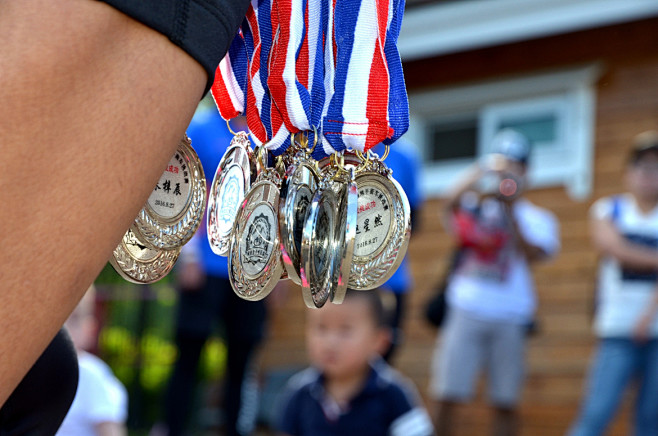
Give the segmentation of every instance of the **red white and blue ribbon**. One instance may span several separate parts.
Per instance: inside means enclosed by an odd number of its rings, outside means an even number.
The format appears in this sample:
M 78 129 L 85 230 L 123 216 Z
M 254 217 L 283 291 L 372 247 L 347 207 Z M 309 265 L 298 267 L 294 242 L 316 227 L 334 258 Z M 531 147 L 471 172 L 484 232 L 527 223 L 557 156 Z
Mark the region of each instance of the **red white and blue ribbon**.
M 240 29 L 233 40 L 225 57 L 221 61 L 217 69 L 214 82 L 211 88 L 211 92 L 221 116 L 227 120 L 234 118 L 245 113 L 245 97 L 247 90 L 247 77 L 248 57 L 246 45 L 243 33 Z
M 383 141 L 385 144 L 390 145 L 402 136 L 408 130 L 409 124 L 409 107 L 401 60 L 397 46 L 397 42 L 401 28 L 405 5 L 405 0 L 393 0 L 391 8 L 392 12 L 391 16 L 391 20 L 388 26 L 386 40 L 384 48 L 389 72 L 389 94 L 388 111 L 389 123 L 393 130 L 393 135 Z
M 393 130 L 388 123 L 389 74 L 384 48 L 389 20 L 390 6 L 388 0 L 336 0 L 334 12 L 334 29 L 336 56 L 336 64 L 334 84 L 334 92 L 323 120 L 323 134 L 332 149 L 338 151 L 349 149 L 365 151 L 393 135 Z
M 326 12 L 328 8 L 323 8 L 323 0 L 276 0 L 276 7 L 278 18 L 277 27 L 268 82 L 272 98 L 279 110 L 288 131 L 294 133 L 305 131 L 309 136 L 310 141 L 314 141 L 313 129 L 319 127 L 324 101 L 324 85 L 323 42 L 326 36 Z
M 228 119 L 241 114 L 245 115 L 254 141 L 279 154 L 289 146 L 290 132 L 313 131 L 314 126 L 321 132 L 322 147 L 317 147 L 314 154 L 316 158 L 346 149 L 366 151 L 380 142 L 392 143 L 407 130 L 409 114 L 401 62 L 396 46 L 404 9 L 404 0 L 252 0 L 243 24 L 218 70 L 218 79 L 213 87 L 213 94 L 223 117 Z

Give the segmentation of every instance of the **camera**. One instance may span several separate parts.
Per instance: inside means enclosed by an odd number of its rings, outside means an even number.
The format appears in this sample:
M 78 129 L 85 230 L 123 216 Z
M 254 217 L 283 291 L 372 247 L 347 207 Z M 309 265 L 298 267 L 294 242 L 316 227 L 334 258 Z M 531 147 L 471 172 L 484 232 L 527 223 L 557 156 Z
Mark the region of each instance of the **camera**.
M 520 196 L 523 189 L 523 182 L 521 178 L 514 174 L 506 171 L 488 170 L 483 175 L 478 182 L 478 190 L 482 196 L 492 196 L 502 201 L 512 201 Z

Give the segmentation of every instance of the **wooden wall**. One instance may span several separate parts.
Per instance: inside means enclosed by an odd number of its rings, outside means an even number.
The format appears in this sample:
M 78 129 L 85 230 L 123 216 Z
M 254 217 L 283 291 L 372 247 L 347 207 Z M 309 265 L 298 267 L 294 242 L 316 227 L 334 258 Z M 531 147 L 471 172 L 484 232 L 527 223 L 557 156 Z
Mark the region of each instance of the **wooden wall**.
M 658 129 L 658 26 L 657 19 L 633 23 L 447 56 L 405 65 L 409 89 L 476 81 L 596 61 L 602 62 L 604 73 L 597 86 L 594 193 L 586 202 L 573 202 L 561 188 L 536 190 L 527 195 L 532 201 L 553 211 L 561 221 L 562 252 L 552 263 L 534 268 L 540 305 L 539 314 L 541 332 L 529 342 L 528 377 L 522 400 L 523 436 L 563 435 L 577 411 L 584 377 L 594 342 L 590 324 L 590 316 L 596 256 L 588 240 L 587 210 L 595 198 L 624 190 L 622 178 L 626 154 L 632 137 L 641 130 Z M 428 199 L 422 212 L 421 226 L 412 240 L 409 251 L 416 286 L 411 295 L 405 324 L 406 342 L 397 357 L 396 366 L 413 379 L 424 395 L 428 383 L 429 369 L 436 333 L 422 320 L 422 308 L 442 268 L 451 243 L 440 227 L 438 217 L 440 199 Z M 279 295 L 269 297 L 277 308 L 273 313 L 270 335 L 262 354 L 262 368 L 265 373 L 277 368 L 301 366 L 306 363 L 303 333 L 305 311 L 299 289 L 291 288 L 286 299 Z M 490 416 L 481 395 L 474 405 L 460 410 L 457 424 L 459 436 L 486 435 Z M 617 436 L 628 434 L 628 404 L 610 434 Z M 441 71 L 434 77 L 426 71 Z

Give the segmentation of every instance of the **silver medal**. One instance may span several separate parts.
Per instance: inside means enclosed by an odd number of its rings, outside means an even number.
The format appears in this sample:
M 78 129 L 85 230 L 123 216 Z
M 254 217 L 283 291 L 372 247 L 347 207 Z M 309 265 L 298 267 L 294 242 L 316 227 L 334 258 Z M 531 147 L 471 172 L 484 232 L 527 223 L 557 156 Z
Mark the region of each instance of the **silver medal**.
M 337 213 L 339 209 L 339 200 L 333 188 L 333 172 L 331 168 L 323 172 L 319 186 L 315 193 L 311 202 L 302 235 L 300 273 L 303 299 L 308 308 L 321 308 L 331 296 L 334 261 L 336 254 L 335 233 L 336 229 Z
M 260 174 L 255 183 L 247 194 L 236 218 L 230 241 L 230 246 L 228 260 L 229 278 L 234 291 L 241 298 L 254 301 L 262 299 L 270 293 L 281 277 L 284 268 L 281 259 L 278 213 L 280 174 L 272 169 L 266 169 Z
M 234 137 L 229 147 L 225 153 L 216 171 L 210 191 L 208 203 L 207 222 L 207 235 L 210 246 L 214 253 L 225 257 L 228 252 L 231 234 L 237 213 L 251 184 L 251 152 L 249 140 L 246 133 L 238 132 Z
M 406 195 L 398 183 L 391 176 L 391 172 L 377 157 L 368 159 L 355 178 L 358 191 L 358 202 L 356 235 L 349 284 L 351 288 L 362 290 L 372 289 L 382 285 L 392 276 L 402 261 L 407 249 L 411 230 L 410 209 Z
M 280 229 L 282 258 L 288 278 L 297 284 L 301 284 L 300 269 L 300 260 L 302 236 L 309 208 L 318 185 L 318 175 L 317 162 L 310 158 L 310 152 L 304 148 L 295 153 L 291 163 L 287 168 L 282 184 L 279 206 L 279 223 Z
M 337 177 L 337 182 L 335 182 L 335 188 L 339 201 L 338 216 L 334 241 L 336 249 L 335 256 L 335 265 L 332 272 L 332 291 L 329 299 L 336 304 L 341 304 L 344 300 L 348 286 L 353 257 L 356 232 L 358 200 L 358 191 L 354 175 L 354 167 L 350 169 Z
M 204 213 L 206 202 L 206 182 L 204 172 L 198 157 L 192 147 L 189 138 L 185 135 L 181 141 L 176 152 L 172 157 L 150 196 L 146 204 L 139 213 L 132 227 L 133 232 L 147 245 L 153 248 L 169 250 L 178 248 L 185 244 L 194 234 L 198 228 Z

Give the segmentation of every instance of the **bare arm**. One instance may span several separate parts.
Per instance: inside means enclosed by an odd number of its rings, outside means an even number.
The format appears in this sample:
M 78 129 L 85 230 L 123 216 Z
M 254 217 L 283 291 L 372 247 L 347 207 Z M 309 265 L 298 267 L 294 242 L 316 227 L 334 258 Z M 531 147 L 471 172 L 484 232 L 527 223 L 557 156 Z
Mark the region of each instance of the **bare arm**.
M 4 401 L 54 335 L 108 259 L 112 251 L 146 200 L 191 118 L 203 91 L 207 77 L 202 67 L 165 37 L 100 2 L 75 0 L 7 0 L 0 2 L 0 78 L 0 147 L 3 152 L 3 164 L 0 171 L 0 242 L 0 275 L 2 282 L 0 313 L 0 405 Z
M 626 266 L 639 269 L 652 270 L 658 269 L 658 254 L 656 251 L 628 241 L 623 237 L 609 220 L 595 218 L 591 218 L 590 223 L 591 236 L 595 247 L 603 254 L 612 256 Z

